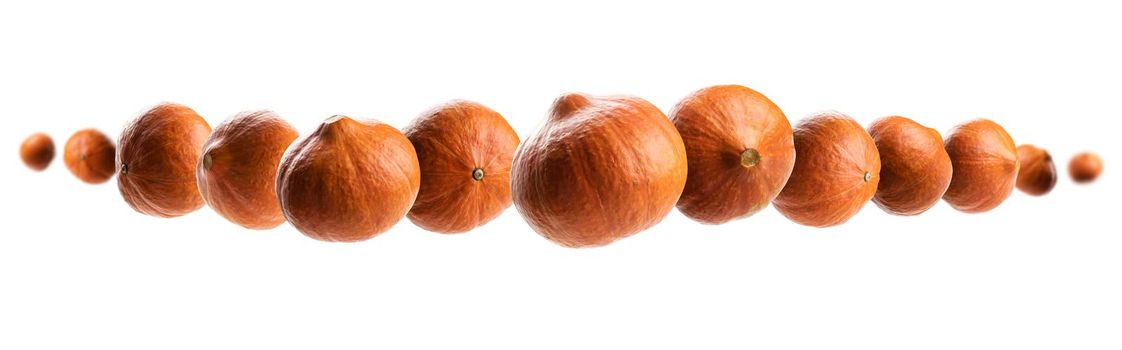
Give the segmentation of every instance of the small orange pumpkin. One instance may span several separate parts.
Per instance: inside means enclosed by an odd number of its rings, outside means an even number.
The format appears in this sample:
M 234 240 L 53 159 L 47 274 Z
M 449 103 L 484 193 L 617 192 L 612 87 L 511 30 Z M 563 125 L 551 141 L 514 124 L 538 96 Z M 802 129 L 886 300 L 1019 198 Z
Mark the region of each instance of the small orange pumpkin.
M 36 133 L 31 135 L 22 142 L 20 148 L 20 153 L 21 159 L 27 167 L 35 171 L 41 171 L 47 168 L 55 156 L 55 147 L 52 139 L 44 133 Z
M 415 147 L 421 171 L 421 183 L 417 198 L 408 216 L 413 223 L 427 230 L 444 233 L 466 232 L 495 218 L 512 204 L 509 178 L 513 155 L 519 144 L 519 138 L 513 129 L 500 114 L 478 103 L 459 100 L 436 107 L 426 112 L 405 129 L 404 133 Z
M 1001 204 L 1012 192 L 1016 181 L 1019 165 L 1016 146 L 1009 134 L 998 123 L 985 119 L 978 119 L 956 126 L 950 133 L 945 142 L 946 148 L 953 165 L 953 174 L 951 183 L 943 199 L 957 210 L 968 213 L 977 213 L 989 211 Z
M 1020 164 L 1017 176 L 1016 187 L 1023 192 L 1035 196 L 1041 196 L 1050 192 L 1056 184 L 1058 179 L 1057 171 L 1051 156 L 1047 151 L 1043 149 L 1030 144 L 1025 144 L 1017 147 L 1018 160 Z
M 84 129 L 73 134 L 64 146 L 64 162 L 72 174 L 82 181 L 91 184 L 99 184 L 108 181 L 115 174 L 115 160 L 116 148 L 111 139 L 101 132 L 94 129 Z
M 893 116 L 877 120 L 869 127 L 869 133 L 877 147 L 881 162 L 880 179 L 873 202 L 888 213 L 898 215 L 919 215 L 937 204 L 949 186 L 953 172 L 950 158 L 945 149 L 941 135 L 935 130 L 924 126 L 908 118 Z
M 204 203 L 198 189 L 195 170 L 202 147 L 211 130 L 209 124 L 193 110 L 185 106 L 176 104 L 161 104 L 149 110 L 128 124 L 120 136 L 116 164 L 119 190 L 126 202 L 135 210 L 141 213 L 158 217 L 174 217 L 181 216 L 201 208 Z

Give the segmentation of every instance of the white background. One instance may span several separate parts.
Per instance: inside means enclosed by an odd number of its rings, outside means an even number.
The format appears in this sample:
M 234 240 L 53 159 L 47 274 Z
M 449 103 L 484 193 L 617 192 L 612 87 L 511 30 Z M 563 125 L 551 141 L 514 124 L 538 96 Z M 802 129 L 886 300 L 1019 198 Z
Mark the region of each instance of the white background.
M 1013 348 L 1116 349 L 1122 346 L 1122 237 L 1118 228 L 1119 100 L 1122 77 L 1118 9 L 1071 2 L 1056 7 L 1025 4 L 800 3 L 779 1 L 719 5 L 693 1 L 667 5 L 570 1 L 554 4 L 499 4 L 419 3 L 386 7 L 319 2 L 300 6 L 273 3 L 186 2 L 182 4 L 39 1 L 0 5 L 0 135 L 8 152 L 0 152 L 4 187 L 0 236 L 0 348 L 479 348 L 548 349 L 635 348 L 908 349 Z M 718 226 L 700 226 L 674 211 L 655 228 L 603 248 L 578 250 L 558 247 L 534 234 L 512 207 L 492 223 L 466 234 L 450 236 L 421 231 L 406 220 L 373 240 L 352 244 L 329 244 L 308 239 L 287 225 L 270 231 L 246 231 L 205 208 L 179 219 L 157 219 L 132 212 L 111 183 L 90 187 L 72 177 L 58 158 L 43 174 L 25 169 L 15 152 L 23 138 L 35 131 L 49 132 L 59 148 L 76 129 L 95 126 L 115 139 L 126 121 L 157 102 L 174 101 L 193 107 L 214 125 L 243 109 L 272 108 L 307 134 L 324 118 L 337 113 L 385 121 L 400 128 L 428 107 L 456 97 L 478 101 L 504 114 L 522 138 L 534 132 L 554 97 L 568 91 L 642 96 L 666 111 L 694 89 L 725 83 L 743 84 L 767 94 L 795 121 L 816 110 L 837 109 L 865 124 L 892 113 L 907 116 L 944 132 L 959 122 L 983 116 L 1002 123 L 1018 143 L 1033 143 L 1050 150 L 1064 174 L 1054 192 L 1038 199 L 1016 192 L 1000 208 L 986 214 L 962 215 L 943 203 L 919 217 L 891 217 L 872 204 L 840 228 L 816 229 L 796 225 L 770 209 L 750 218 Z M 1108 165 L 1101 180 L 1089 186 L 1074 185 L 1066 175 L 1066 160 L 1084 149 L 1097 151 Z

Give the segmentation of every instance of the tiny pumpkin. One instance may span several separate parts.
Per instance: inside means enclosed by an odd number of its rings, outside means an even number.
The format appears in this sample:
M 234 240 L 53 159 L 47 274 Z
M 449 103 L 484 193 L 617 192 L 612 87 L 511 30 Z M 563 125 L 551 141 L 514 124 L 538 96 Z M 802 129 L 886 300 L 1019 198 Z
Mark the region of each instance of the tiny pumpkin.
M 195 170 L 202 147 L 211 130 L 209 124 L 191 108 L 178 104 L 166 103 L 154 107 L 130 122 L 120 135 L 116 160 L 119 190 L 126 202 L 135 210 L 141 213 L 158 217 L 174 217 L 181 216 L 201 208 L 204 203 L 198 189 Z
M 875 143 L 863 127 L 850 117 L 836 112 L 823 112 L 811 116 L 799 122 L 793 131 L 796 154 L 795 166 L 789 181 L 774 202 L 778 211 L 789 219 L 803 225 L 819 227 L 828 227 L 844 223 L 857 213 L 875 194 L 880 177 L 881 163 Z
M 685 98 L 672 111 L 670 117 L 682 138 L 687 153 L 688 173 L 686 184 L 677 206 L 680 212 L 697 221 L 709 224 L 720 224 L 734 219 L 748 217 L 765 208 L 780 192 L 788 180 L 795 162 L 795 151 L 790 123 L 778 106 L 762 94 L 746 87 L 737 85 L 722 85 L 702 89 Z
M 512 204 L 509 176 L 513 155 L 519 144 L 519 138 L 513 129 L 499 113 L 479 103 L 457 100 L 436 107 L 426 112 L 405 129 L 404 133 L 414 146 L 420 166 L 421 180 L 417 198 L 408 216 L 413 223 L 427 230 L 443 233 L 466 232 L 497 217 Z
M 196 169 L 199 190 L 205 202 L 219 214 L 231 222 L 250 229 L 269 229 L 277 226 L 285 221 L 276 196 L 275 183 L 277 168 L 286 149 L 298 136 L 298 131 L 273 112 L 261 110 L 240 113 L 220 123 L 206 141 Z
M 115 165 L 116 148 L 112 140 L 100 131 L 93 129 L 84 129 L 77 132 L 70 137 L 64 147 L 64 155 L 63 160 L 70 172 L 82 181 L 91 184 L 98 184 L 106 182 L 113 176 L 116 170 Z
M 555 243 L 569 247 L 601 246 L 644 230 L 661 221 L 673 207 L 681 195 L 687 176 L 686 152 L 680 136 L 668 118 L 656 107 L 643 99 L 623 96 L 601 97 L 573 93 L 561 96 L 554 103 L 544 125 L 520 146 L 515 154 L 511 174 L 512 195 L 515 206 L 535 231 Z
M 898 116 L 892 116 L 877 120 L 869 126 L 869 133 L 875 143 L 879 153 L 881 163 L 880 178 L 873 202 L 888 213 L 898 215 L 919 215 L 937 204 L 949 186 L 953 172 L 951 161 L 938 131 L 924 126 L 910 119 Z
M 1020 163 L 1016 181 L 1016 188 L 1030 195 L 1039 196 L 1049 193 L 1054 187 L 1058 181 L 1057 171 L 1052 158 L 1048 152 L 1043 149 L 1030 144 L 1025 144 L 1017 147 L 1017 152 L 1019 163 Z
M 952 181 L 943 199 L 957 210 L 968 213 L 977 213 L 989 211 L 1001 204 L 1011 193 L 1016 182 L 1019 165 L 1015 143 L 1006 131 L 995 122 L 985 119 L 976 119 L 955 127 L 945 141 L 946 149 L 951 158 L 953 169 Z
M 286 152 L 277 171 L 276 192 L 282 212 L 287 220 L 298 230 L 309 237 L 322 241 L 351 242 L 369 239 L 389 229 L 406 215 L 416 198 L 420 184 L 418 160 L 413 146 L 403 134 L 389 125 L 373 120 L 360 121 L 340 115 L 327 118 L 312 134 L 299 141 Z
M 1103 172 L 1103 161 L 1097 154 L 1090 152 L 1082 152 L 1073 157 L 1069 163 L 1069 174 L 1074 181 L 1078 183 L 1088 183 L 1093 181 Z
M 47 168 L 55 156 L 55 147 L 52 139 L 46 133 L 34 133 L 28 137 L 21 143 L 20 150 L 20 155 L 21 159 L 27 167 L 35 171 L 41 171 Z

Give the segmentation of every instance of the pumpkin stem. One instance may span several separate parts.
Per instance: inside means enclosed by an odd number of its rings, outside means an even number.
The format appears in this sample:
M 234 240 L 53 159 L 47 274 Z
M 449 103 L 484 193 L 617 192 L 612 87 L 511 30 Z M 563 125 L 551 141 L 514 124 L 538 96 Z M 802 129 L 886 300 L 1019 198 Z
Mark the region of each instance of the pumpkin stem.
M 740 162 L 743 167 L 748 168 L 752 167 L 758 164 L 760 160 L 760 155 L 757 150 L 752 148 L 748 148 L 740 154 Z
M 871 178 L 871 173 L 866 171 L 863 178 L 865 182 L 869 182 L 869 181 Z
M 212 166 L 212 162 L 213 163 L 211 154 L 209 152 L 204 155 L 203 159 L 203 163 L 204 169 L 210 170 Z
M 477 181 L 481 181 L 484 177 L 485 174 L 483 169 L 476 167 L 472 172 L 472 176 L 473 180 Z
M 121 171 L 121 175 L 127 175 L 128 173 L 128 169 L 129 169 L 127 164 L 123 164 L 122 163 L 120 173 Z

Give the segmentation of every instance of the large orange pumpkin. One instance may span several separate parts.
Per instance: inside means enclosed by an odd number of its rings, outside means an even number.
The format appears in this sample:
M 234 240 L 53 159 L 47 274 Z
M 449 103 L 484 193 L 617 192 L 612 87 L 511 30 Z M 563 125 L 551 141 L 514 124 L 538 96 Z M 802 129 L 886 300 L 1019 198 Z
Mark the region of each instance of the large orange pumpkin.
M 977 119 L 955 127 L 945 141 L 947 151 L 953 164 L 953 175 L 951 183 L 943 199 L 957 210 L 969 213 L 978 213 L 988 211 L 998 206 L 1011 194 L 1016 182 L 1019 164 L 1015 143 L 1006 131 L 995 122 L 984 119 Z
M 185 106 L 176 104 L 161 104 L 149 110 L 128 124 L 120 136 L 116 161 L 119 191 L 128 204 L 138 212 L 159 217 L 174 217 L 184 215 L 201 208 L 204 203 L 198 189 L 195 170 L 202 147 L 211 130 L 206 121 L 193 110 Z
M 877 120 L 869 128 L 869 133 L 876 145 L 879 152 L 881 163 L 880 179 L 873 202 L 886 212 L 897 215 L 919 215 L 937 204 L 949 186 L 952 175 L 952 163 L 944 147 L 942 136 L 935 130 L 924 126 L 908 118 L 893 116 Z
M 467 101 L 453 101 L 427 111 L 403 131 L 415 147 L 421 170 L 421 183 L 417 198 L 408 216 L 413 223 L 427 230 L 444 233 L 466 232 L 495 218 L 511 205 L 510 171 L 513 155 L 519 144 L 518 135 L 500 114 L 478 103 Z
M 358 121 L 342 115 L 328 118 L 311 134 L 287 151 L 278 168 L 276 183 L 277 198 L 285 218 L 297 229 L 311 238 L 326 241 L 351 242 L 365 240 L 386 231 L 406 215 L 416 198 L 420 182 L 417 156 L 413 146 L 405 136 L 389 125 L 374 120 Z
M 285 221 L 276 196 L 275 183 L 277 168 L 286 149 L 298 136 L 298 132 L 288 123 L 271 111 L 251 111 L 237 114 L 217 126 L 204 145 L 201 159 L 196 169 L 200 193 L 207 204 L 219 214 L 231 222 L 250 229 L 269 229 L 279 225 Z
M 100 184 L 108 181 L 115 174 L 115 160 L 116 148 L 109 137 L 95 129 L 84 129 L 77 132 L 70 137 L 64 147 L 64 153 L 63 160 L 70 172 L 82 181 L 91 184 Z
M 723 85 L 702 89 L 685 98 L 672 111 L 670 117 L 680 134 L 686 149 L 688 162 L 688 177 L 683 193 L 677 204 L 679 211 L 697 221 L 709 224 L 717 224 L 749 216 L 765 208 L 779 193 L 787 182 L 795 162 L 795 152 L 791 126 L 782 111 L 765 96 L 749 88 L 737 85 Z
M 875 194 L 880 178 L 881 165 L 878 151 L 873 140 L 860 124 L 848 116 L 835 112 L 827 112 L 814 115 L 801 121 L 794 129 L 794 140 L 797 156 L 793 172 L 787 184 L 773 203 L 782 215 L 800 224 L 818 227 L 834 226 L 845 222 L 857 213 Z
M 673 207 L 681 195 L 687 176 L 686 152 L 680 136 L 670 121 L 658 108 L 646 101 L 635 97 L 597 97 L 580 94 L 566 94 L 556 100 L 542 128 L 522 144 L 516 153 L 512 169 L 511 182 L 514 204 L 535 231 L 560 245 L 571 247 L 601 246 L 644 230 L 660 221 Z

